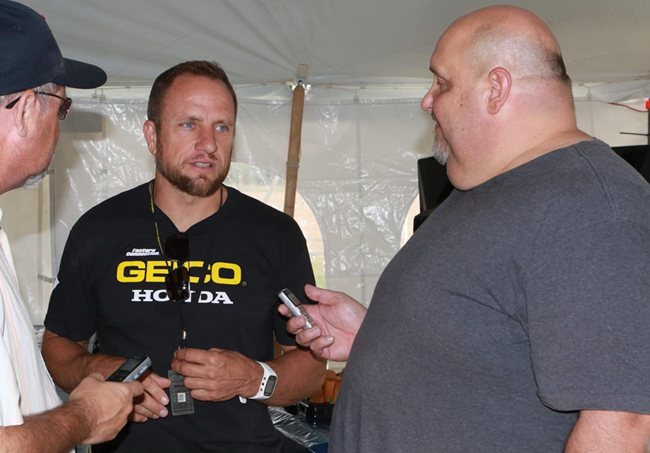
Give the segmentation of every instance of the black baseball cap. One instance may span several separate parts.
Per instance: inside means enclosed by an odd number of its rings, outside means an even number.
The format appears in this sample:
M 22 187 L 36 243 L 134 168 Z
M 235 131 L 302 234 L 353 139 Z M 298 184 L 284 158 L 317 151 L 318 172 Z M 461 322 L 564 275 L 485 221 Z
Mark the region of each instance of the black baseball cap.
M 51 82 L 64 86 L 76 88 L 95 88 L 104 84 L 107 79 L 106 73 L 99 67 L 63 57 L 51 31 L 43 16 L 26 6 L 16 2 L 7 0 L 0 0 L 0 95 L 16 93 Z

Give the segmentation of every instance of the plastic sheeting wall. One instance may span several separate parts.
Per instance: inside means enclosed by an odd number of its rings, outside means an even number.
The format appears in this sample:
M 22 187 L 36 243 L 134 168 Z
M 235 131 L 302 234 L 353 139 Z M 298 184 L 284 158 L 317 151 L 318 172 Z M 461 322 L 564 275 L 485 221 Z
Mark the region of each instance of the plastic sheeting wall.
M 302 158 L 297 189 L 313 212 L 314 217 L 296 218 L 305 231 L 320 231 L 323 237 L 326 287 L 346 292 L 366 304 L 370 301 L 377 279 L 388 262 L 398 250 L 407 212 L 417 194 L 416 159 L 430 155 L 433 127 L 430 117 L 419 109 L 419 99 L 308 103 L 304 110 Z M 12 241 L 21 286 L 34 324 L 41 323 L 45 314 L 53 275 L 70 229 L 81 214 L 104 199 L 152 178 L 154 173 L 153 158 L 146 148 L 142 134 L 146 110 L 146 100 L 127 101 L 110 99 L 102 102 L 91 100 L 76 102 L 70 115 L 62 124 L 61 137 L 56 151 L 50 185 L 12 192 L 0 197 L 0 206 L 4 211 L 3 225 Z M 256 166 L 284 178 L 291 106 L 286 102 L 249 101 L 241 99 L 233 161 Z M 595 102 L 577 101 L 576 106 L 580 128 L 614 145 L 645 144 L 645 138 L 619 135 L 621 131 L 646 133 L 647 116 L 627 109 Z M 51 213 L 52 267 L 49 261 L 49 241 L 47 219 Z M 308 223 L 317 221 L 318 229 Z

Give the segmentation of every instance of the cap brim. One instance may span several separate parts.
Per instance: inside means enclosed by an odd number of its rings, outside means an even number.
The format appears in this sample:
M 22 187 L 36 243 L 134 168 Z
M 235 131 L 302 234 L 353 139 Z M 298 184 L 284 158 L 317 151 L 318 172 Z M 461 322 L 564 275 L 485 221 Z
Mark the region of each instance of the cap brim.
M 64 71 L 55 77 L 51 82 L 64 86 L 74 88 L 86 89 L 99 87 L 105 83 L 107 79 L 107 74 L 100 68 L 94 65 L 70 59 L 64 58 L 65 62 L 65 66 Z

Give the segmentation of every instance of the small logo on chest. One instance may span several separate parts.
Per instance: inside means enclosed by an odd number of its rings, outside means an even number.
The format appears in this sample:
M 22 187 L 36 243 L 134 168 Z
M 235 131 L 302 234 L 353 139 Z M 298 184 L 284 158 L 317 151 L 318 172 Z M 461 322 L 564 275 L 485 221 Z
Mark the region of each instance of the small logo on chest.
M 160 255 L 159 251 L 157 249 L 137 248 L 133 248 L 132 251 L 126 253 L 126 256 L 156 256 Z

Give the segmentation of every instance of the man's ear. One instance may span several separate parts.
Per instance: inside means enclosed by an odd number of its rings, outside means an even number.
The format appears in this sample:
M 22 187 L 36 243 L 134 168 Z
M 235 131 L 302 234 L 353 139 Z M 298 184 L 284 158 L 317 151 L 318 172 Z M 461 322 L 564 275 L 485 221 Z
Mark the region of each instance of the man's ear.
M 36 93 L 30 89 L 22 93 L 19 100 L 12 109 L 12 122 L 18 135 L 23 138 L 27 136 L 30 127 L 36 127 L 36 121 L 42 109 L 42 104 L 38 101 Z
M 488 99 L 487 109 L 490 114 L 497 114 L 506 102 L 510 92 L 512 80 L 509 72 L 505 69 L 501 67 L 497 67 L 489 73 L 490 92 Z
M 156 154 L 156 149 L 157 138 L 155 125 L 153 121 L 149 120 L 144 122 L 143 130 L 145 139 L 149 150 L 152 155 Z

